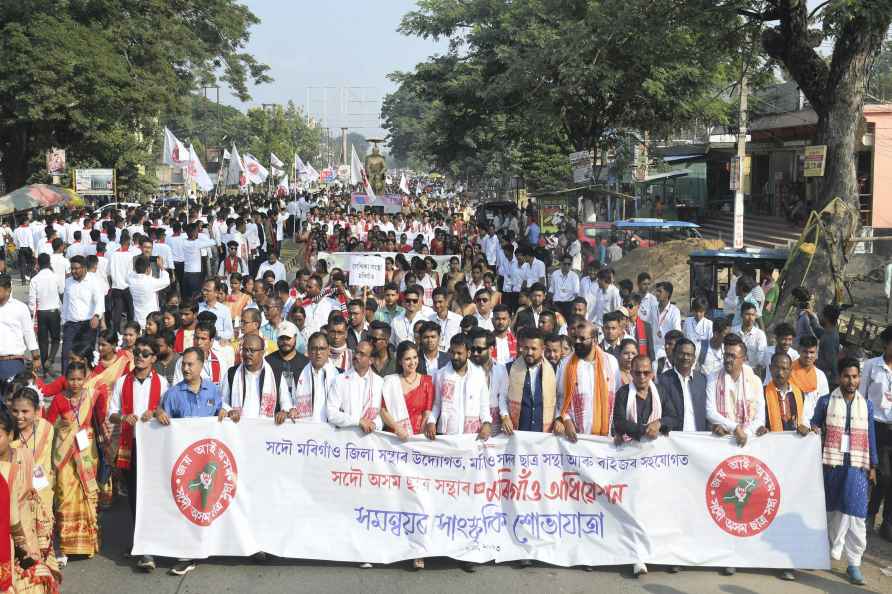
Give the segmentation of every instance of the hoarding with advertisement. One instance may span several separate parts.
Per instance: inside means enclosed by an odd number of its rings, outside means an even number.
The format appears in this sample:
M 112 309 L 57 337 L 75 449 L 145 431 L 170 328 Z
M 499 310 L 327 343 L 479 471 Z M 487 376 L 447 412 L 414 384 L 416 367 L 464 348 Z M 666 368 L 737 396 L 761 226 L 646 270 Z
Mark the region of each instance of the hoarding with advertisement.
M 563 228 L 568 216 L 568 203 L 566 198 L 556 197 L 538 197 L 540 233 L 544 235 L 551 235 L 558 234 Z
M 111 196 L 115 195 L 115 169 L 77 169 L 75 172 L 75 189 L 78 194 L 83 195 L 91 195 L 95 196 L 102 195 Z

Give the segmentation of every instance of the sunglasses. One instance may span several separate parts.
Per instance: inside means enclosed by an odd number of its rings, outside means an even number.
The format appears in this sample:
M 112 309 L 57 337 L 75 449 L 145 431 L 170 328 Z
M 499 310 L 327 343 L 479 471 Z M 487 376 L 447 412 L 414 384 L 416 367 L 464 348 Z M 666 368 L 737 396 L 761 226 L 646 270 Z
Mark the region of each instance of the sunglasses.
M 136 356 L 144 358 L 151 358 L 155 353 L 151 350 L 135 350 L 134 352 L 134 356 Z
M 474 300 L 478 303 L 484 303 L 489 302 L 489 299 L 485 298 L 478 298 Z
M 474 353 L 481 353 L 485 352 L 489 350 L 488 347 L 486 347 L 472 346 L 470 350 Z
M 404 299 L 405 303 L 416 303 L 420 300 L 418 299 L 410 299 L 406 298 L 408 299 Z

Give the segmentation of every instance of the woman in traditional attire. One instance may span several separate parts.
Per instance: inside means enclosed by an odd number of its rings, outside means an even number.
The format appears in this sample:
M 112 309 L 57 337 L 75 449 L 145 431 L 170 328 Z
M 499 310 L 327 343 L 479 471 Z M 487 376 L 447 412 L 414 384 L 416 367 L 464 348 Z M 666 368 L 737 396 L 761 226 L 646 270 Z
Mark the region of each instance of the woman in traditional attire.
M 398 373 L 386 376 L 383 385 L 383 405 L 380 412 L 384 426 L 392 431 L 404 442 L 409 436 L 422 434 L 433 405 L 434 395 L 434 388 L 431 376 L 418 372 L 419 355 L 415 345 L 410 341 L 403 341 L 398 346 L 396 356 Z M 414 559 L 414 566 L 416 570 L 424 568 L 424 559 Z
M 10 410 L 16 423 L 15 438 L 11 445 L 15 448 L 26 448 L 31 452 L 34 465 L 33 485 L 40 497 L 48 518 L 52 521 L 55 475 L 52 462 L 52 450 L 54 438 L 54 426 L 40 416 L 40 395 L 32 388 L 23 388 L 14 393 L 10 401 Z
M 631 365 L 633 360 L 638 354 L 638 347 L 637 342 L 633 339 L 626 338 L 622 340 L 619 346 L 620 350 L 618 359 L 621 381 L 621 385 L 627 385 L 632 382 Z
M 0 410 L 0 477 L 0 504 L 8 520 L 9 536 L 4 536 L 4 543 L 0 547 L 0 590 L 17 594 L 58 594 L 62 576 L 53 553 L 52 540 L 53 529 L 52 516 L 48 515 L 34 484 L 35 465 L 30 451 L 27 447 L 12 448 L 16 424 L 7 410 Z
M 58 412 L 52 420 L 48 414 L 48 419 L 55 423 L 55 442 L 53 454 L 53 463 L 56 474 L 55 492 L 57 529 L 59 536 L 59 549 L 63 555 L 76 554 L 91 557 L 99 550 L 99 530 L 97 514 L 98 496 L 97 474 L 99 459 L 99 440 L 104 431 L 108 400 L 103 385 L 86 381 L 88 367 L 83 363 L 70 363 L 66 374 L 67 386 L 66 394 L 55 397 L 49 410 Z

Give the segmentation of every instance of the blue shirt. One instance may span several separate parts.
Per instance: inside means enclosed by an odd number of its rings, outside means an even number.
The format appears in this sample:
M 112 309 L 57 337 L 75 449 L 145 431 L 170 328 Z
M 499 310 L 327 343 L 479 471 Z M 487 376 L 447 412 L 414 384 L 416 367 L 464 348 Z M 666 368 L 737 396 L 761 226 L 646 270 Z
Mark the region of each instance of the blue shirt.
M 535 223 L 531 223 L 527 229 L 527 238 L 530 244 L 537 245 L 539 240 L 540 231 L 539 226 Z
M 222 407 L 222 398 L 218 387 L 208 379 L 202 379 L 201 386 L 197 394 L 191 390 L 185 380 L 170 387 L 164 395 L 162 407 L 167 414 L 172 418 L 211 417 L 216 416 Z

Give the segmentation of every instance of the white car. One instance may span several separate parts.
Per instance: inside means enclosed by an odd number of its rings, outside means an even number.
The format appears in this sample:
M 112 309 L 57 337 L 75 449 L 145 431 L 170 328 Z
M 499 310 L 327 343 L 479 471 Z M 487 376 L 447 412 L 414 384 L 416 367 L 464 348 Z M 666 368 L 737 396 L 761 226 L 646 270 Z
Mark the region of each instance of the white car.
M 119 214 L 123 217 L 126 213 L 127 209 L 132 208 L 130 207 L 137 208 L 143 205 L 138 203 L 122 202 L 113 202 L 102 206 L 93 212 L 93 216 L 97 219 L 103 218 L 102 217 L 108 209 L 117 209 Z

